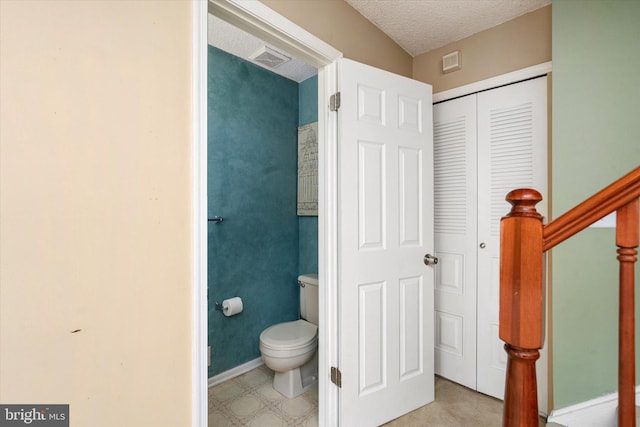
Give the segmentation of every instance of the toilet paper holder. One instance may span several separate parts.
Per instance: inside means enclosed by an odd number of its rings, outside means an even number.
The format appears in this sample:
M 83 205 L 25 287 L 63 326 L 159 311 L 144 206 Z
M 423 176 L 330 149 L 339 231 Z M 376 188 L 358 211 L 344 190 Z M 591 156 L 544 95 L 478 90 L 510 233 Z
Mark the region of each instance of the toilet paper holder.
M 223 300 L 222 303 L 215 301 L 215 310 L 221 311 L 226 317 L 233 316 L 239 314 L 243 311 L 243 300 L 239 297 L 235 297 Z

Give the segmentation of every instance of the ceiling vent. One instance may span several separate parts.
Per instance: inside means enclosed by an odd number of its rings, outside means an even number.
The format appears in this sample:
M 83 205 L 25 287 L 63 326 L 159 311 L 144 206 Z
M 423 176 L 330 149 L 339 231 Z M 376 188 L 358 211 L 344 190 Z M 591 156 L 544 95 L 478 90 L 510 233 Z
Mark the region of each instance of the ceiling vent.
M 455 51 L 442 57 L 442 69 L 443 73 L 447 73 L 461 69 L 461 64 L 460 51 Z
M 284 63 L 289 61 L 291 58 L 267 46 L 263 46 L 255 52 L 249 56 L 249 59 L 267 68 L 276 68 Z

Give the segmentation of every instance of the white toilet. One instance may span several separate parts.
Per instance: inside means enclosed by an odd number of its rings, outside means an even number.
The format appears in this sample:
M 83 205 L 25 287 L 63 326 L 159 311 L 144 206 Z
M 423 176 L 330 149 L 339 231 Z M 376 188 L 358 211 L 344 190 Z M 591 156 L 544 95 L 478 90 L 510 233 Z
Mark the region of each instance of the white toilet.
M 300 311 L 302 319 L 278 324 L 269 327 L 260 334 L 260 349 L 265 365 L 275 371 L 273 387 L 282 394 L 289 398 L 295 397 L 317 382 L 318 363 L 317 359 L 318 323 L 318 279 L 317 274 L 308 274 L 299 276 L 298 281 L 300 288 Z

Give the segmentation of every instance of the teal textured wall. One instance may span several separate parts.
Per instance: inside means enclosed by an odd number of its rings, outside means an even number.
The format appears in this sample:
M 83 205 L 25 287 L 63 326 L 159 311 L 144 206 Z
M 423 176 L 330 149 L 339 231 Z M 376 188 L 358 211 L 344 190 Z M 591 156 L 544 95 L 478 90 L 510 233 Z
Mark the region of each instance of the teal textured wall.
M 298 270 L 300 274 L 313 273 L 318 273 L 318 218 L 315 216 L 306 217 L 302 215 L 299 219 L 299 265 Z M 318 121 L 318 80 L 316 75 L 304 81 L 299 84 L 299 126 L 300 126 Z
M 637 121 L 640 108 L 640 85 L 638 81 L 640 54 L 637 44 L 640 37 L 640 1 L 598 1 L 554 0 L 552 10 L 553 91 L 552 190 L 553 217 L 557 217 L 640 164 L 640 128 Z M 617 391 L 617 293 L 618 271 L 616 258 L 615 233 L 613 229 L 588 229 L 560 245 L 552 251 L 552 302 L 554 407 L 558 409 Z M 636 307 L 640 306 L 640 292 L 636 292 Z M 640 269 L 636 267 L 636 278 L 640 277 Z
M 208 214 L 222 216 L 225 221 L 217 225 L 210 222 L 208 227 L 209 343 L 212 348 L 212 363 L 208 373 L 212 376 L 259 357 L 259 334 L 269 325 L 298 318 L 298 219 L 296 209 L 298 100 L 298 84 L 224 52 L 209 45 L 208 56 Z M 214 309 L 214 303 L 233 296 L 242 296 L 245 311 L 229 318 Z

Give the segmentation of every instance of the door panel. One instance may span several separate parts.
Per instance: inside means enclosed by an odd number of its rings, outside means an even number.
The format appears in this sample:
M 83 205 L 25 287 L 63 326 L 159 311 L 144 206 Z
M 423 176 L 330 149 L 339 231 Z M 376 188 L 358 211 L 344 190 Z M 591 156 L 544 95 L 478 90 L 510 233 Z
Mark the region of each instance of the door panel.
M 477 209 L 476 156 L 476 94 L 434 105 L 434 167 L 435 245 L 439 261 L 436 271 L 435 298 L 436 327 L 435 338 L 435 369 L 437 374 L 473 389 L 476 388 L 476 216 Z
M 478 391 L 503 399 L 506 369 L 506 356 L 498 336 L 499 290 L 499 251 L 500 219 L 510 211 L 510 205 L 505 200 L 506 193 L 517 188 L 534 188 L 541 191 L 545 200 L 537 205 L 538 211 L 546 216 L 547 162 L 547 93 L 546 76 L 478 94 L 478 241 L 485 246 L 478 250 Z
M 431 86 L 348 60 L 340 60 L 341 105 L 338 112 L 339 130 L 339 190 L 340 194 L 339 223 L 340 238 L 339 309 L 340 348 L 339 365 L 342 375 L 342 387 L 340 393 L 340 424 L 346 426 L 372 426 L 379 425 L 432 401 L 434 397 L 433 344 L 433 266 L 424 266 L 424 254 L 433 251 L 433 223 Z
M 423 336 L 424 323 L 423 314 L 424 316 L 423 297 L 424 289 L 422 277 L 415 277 L 405 278 L 400 280 L 400 365 L 400 380 L 406 380 L 415 375 L 420 375 L 424 370 L 423 364 L 424 360 L 423 356 L 424 350 L 421 337 Z
M 358 193 L 358 217 L 360 249 L 365 250 L 384 249 L 386 245 L 386 207 L 384 203 L 386 197 L 384 185 L 386 180 L 385 159 L 385 146 L 381 143 L 360 140 L 358 144 L 358 182 L 359 186 Z

